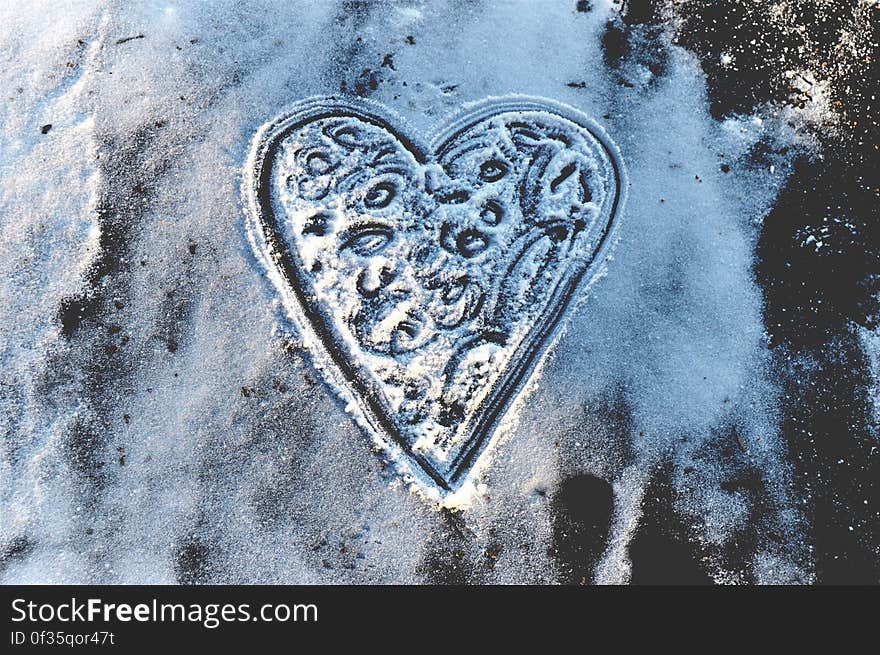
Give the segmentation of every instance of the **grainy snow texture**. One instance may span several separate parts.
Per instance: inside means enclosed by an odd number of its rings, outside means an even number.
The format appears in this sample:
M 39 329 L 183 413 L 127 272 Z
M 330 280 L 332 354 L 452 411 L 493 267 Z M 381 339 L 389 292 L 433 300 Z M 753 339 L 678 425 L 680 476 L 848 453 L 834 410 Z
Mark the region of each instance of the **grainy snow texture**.
M 866 174 L 876 157 L 875 97 L 866 95 L 877 58 L 877 2 L 771 2 L 734 2 L 281 2 L 242 0 L 198 2 L 0 2 L 0 432 L 0 580 L 6 583 L 610 583 L 643 582 L 797 583 L 880 580 L 877 287 L 877 181 Z M 408 488 L 318 374 L 301 336 L 249 241 L 243 183 L 253 138 L 264 124 L 295 102 L 317 95 L 372 99 L 393 111 L 419 134 L 429 134 L 472 103 L 514 94 L 560 101 L 591 117 L 617 143 L 628 172 L 628 196 L 608 270 L 574 310 L 508 434 L 489 452 L 466 509 L 443 509 Z M 746 61 L 756 51 L 771 61 L 766 72 Z M 390 348 L 391 336 L 377 327 L 375 348 Z M 718 34 L 718 19 L 746 28 Z

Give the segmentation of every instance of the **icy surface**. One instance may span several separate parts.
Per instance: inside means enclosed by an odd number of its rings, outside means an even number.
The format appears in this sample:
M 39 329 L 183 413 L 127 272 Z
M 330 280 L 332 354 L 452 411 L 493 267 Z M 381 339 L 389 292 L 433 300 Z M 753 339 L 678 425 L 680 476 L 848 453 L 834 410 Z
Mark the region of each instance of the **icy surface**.
M 4 435 L 0 475 L 0 578 L 5 582 L 432 582 L 438 559 L 461 561 L 470 582 L 555 582 L 553 490 L 570 476 L 591 474 L 612 484 L 614 508 L 608 544 L 595 569 L 598 582 L 626 582 L 630 574 L 629 547 L 653 473 L 667 466 L 691 537 L 706 548 L 706 569 L 721 582 L 741 579 L 712 556 L 748 526 L 751 501 L 722 483 L 743 467 L 758 469 L 767 490 L 761 524 L 777 538 L 756 541 L 752 565 L 761 582 L 809 581 L 812 575 L 799 489 L 793 488 L 779 427 L 779 390 L 771 372 L 753 266 L 757 227 L 788 175 L 793 152 L 809 144 L 782 121 L 710 117 L 703 74 L 693 56 L 670 44 L 662 78 L 635 63 L 623 72 L 626 84 L 608 70 L 601 50 L 603 29 L 617 9 L 595 0 L 590 12 L 575 12 L 574 2 L 403 3 L 235 2 L 57 2 L 3 3 L 0 9 L 0 119 L 0 326 L 0 426 Z M 426 134 L 465 105 L 488 97 L 523 94 L 563 101 L 597 120 L 619 145 L 632 183 L 613 261 L 568 325 L 510 435 L 494 451 L 478 481 L 483 490 L 465 511 L 451 515 L 409 491 L 372 451 L 371 442 L 317 377 L 247 240 L 241 184 L 251 139 L 262 125 L 295 100 L 340 92 L 373 97 Z M 756 168 L 746 155 L 758 141 L 782 144 L 771 166 Z

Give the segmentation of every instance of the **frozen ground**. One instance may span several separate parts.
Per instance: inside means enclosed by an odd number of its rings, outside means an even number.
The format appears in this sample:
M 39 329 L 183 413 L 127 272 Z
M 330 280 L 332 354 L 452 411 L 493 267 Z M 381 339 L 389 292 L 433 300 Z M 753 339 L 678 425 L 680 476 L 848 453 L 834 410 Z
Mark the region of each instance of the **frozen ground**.
M 765 76 L 747 58 L 767 40 L 796 39 L 792 52 L 805 52 L 802 7 L 828 3 L 779 2 L 753 44 L 711 32 L 706 2 L 681 11 L 663 3 L 551 2 L 82 2 L 5 2 L 0 7 L 0 272 L 0 577 L 4 582 L 505 583 L 692 581 L 771 583 L 880 580 L 877 408 L 876 257 L 876 180 L 861 179 L 877 128 L 853 129 L 834 101 L 871 108 L 876 99 L 843 88 L 877 60 L 876 2 L 846 2 L 847 19 L 807 45 L 828 46 L 833 73 L 820 81 L 822 56 L 781 58 Z M 631 182 L 612 262 L 573 317 L 521 412 L 519 424 L 491 453 L 478 482 L 486 486 L 464 510 L 440 509 L 405 488 L 314 370 L 248 242 L 241 182 L 253 134 L 287 105 L 316 94 L 360 95 L 385 104 L 425 135 L 468 103 L 516 93 L 562 101 L 593 117 L 619 145 Z M 786 98 L 753 91 L 789 80 Z M 849 196 L 834 195 L 845 177 Z

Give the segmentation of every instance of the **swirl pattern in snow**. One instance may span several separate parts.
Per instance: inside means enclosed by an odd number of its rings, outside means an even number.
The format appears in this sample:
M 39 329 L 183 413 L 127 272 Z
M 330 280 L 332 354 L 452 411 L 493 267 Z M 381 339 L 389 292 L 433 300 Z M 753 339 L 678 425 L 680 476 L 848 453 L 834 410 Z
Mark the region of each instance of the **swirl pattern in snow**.
M 577 112 L 546 101 L 517 99 L 486 102 L 466 113 L 425 146 L 377 105 L 324 98 L 307 101 L 262 129 L 255 142 L 245 189 L 252 213 L 253 241 L 325 377 L 344 397 L 401 470 L 441 497 L 459 488 L 493 437 L 553 340 L 575 296 L 595 278 L 607 256 L 612 228 L 622 200 L 622 169 L 617 151 L 602 130 Z

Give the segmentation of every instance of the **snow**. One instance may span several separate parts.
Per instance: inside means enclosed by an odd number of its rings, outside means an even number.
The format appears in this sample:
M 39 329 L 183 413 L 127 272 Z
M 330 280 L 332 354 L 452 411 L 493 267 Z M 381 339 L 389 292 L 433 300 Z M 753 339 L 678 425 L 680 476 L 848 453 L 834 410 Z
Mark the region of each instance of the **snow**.
M 812 576 L 798 495 L 778 428 L 780 388 L 774 383 L 752 269 L 757 228 L 784 182 L 793 156 L 812 145 L 777 117 L 714 120 L 708 112 L 704 76 L 692 55 L 670 44 L 668 70 L 659 81 L 632 69 L 623 86 L 604 64 L 600 35 L 616 7 L 596 1 L 590 13 L 576 13 L 569 2 L 403 3 L 351 8 L 344 3 L 245 1 L 192 3 L 142 2 L 7 2 L 0 7 L 2 78 L 0 149 L 0 408 L 0 546 L 15 554 L 0 565 L 2 582 L 167 583 L 178 579 L 235 583 L 414 583 L 431 581 L 425 563 L 451 536 L 448 514 L 416 492 L 384 460 L 323 378 L 334 373 L 314 370 L 299 333 L 249 243 L 241 187 L 252 141 L 258 129 L 295 101 L 359 88 L 401 116 L 416 133 L 431 134 L 469 103 L 518 93 L 564 102 L 596 120 L 619 146 L 631 181 L 612 260 L 574 312 L 531 387 L 463 490 L 468 557 L 484 582 L 552 582 L 556 574 L 550 497 L 543 493 L 571 475 L 591 473 L 613 484 L 615 509 L 608 546 L 596 570 L 599 582 L 627 582 L 631 571 L 627 551 L 652 471 L 671 462 L 676 508 L 691 521 L 694 539 L 710 548 L 733 538 L 749 517 L 746 497 L 719 488 L 726 475 L 746 465 L 760 470 L 773 502 L 771 522 L 784 540 L 757 544 L 753 562 L 763 582 L 809 581 Z M 789 145 L 770 175 L 748 163 L 748 147 L 761 139 Z M 66 300 L 96 298 L 98 310 L 64 335 L 58 313 Z M 628 420 L 610 425 L 601 408 L 625 402 Z M 481 553 L 493 543 L 504 547 L 492 568 L 483 571 Z M 718 579 L 737 579 L 719 563 L 708 562 Z M 728 438 L 737 455 L 714 446 Z

